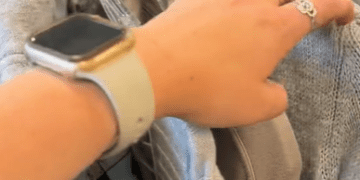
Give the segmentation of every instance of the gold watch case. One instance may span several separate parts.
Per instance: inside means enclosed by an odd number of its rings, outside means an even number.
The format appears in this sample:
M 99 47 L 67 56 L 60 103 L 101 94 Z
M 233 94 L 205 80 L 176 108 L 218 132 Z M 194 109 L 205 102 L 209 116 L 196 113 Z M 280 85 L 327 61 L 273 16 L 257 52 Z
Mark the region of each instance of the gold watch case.
M 95 15 L 81 13 L 66 18 L 57 22 L 50 26 L 35 33 L 28 38 L 25 44 L 25 50 L 29 60 L 36 64 L 66 76 L 74 76 L 76 72 L 81 71 L 89 72 L 94 71 L 112 62 L 120 59 L 134 48 L 135 44 L 135 37 L 131 30 L 120 26 L 119 25 L 99 16 Z M 70 55 L 64 54 L 52 49 L 40 45 L 35 43 L 34 42 L 39 34 L 49 31 L 53 28 L 55 28 L 71 18 L 85 18 L 107 26 L 125 32 L 120 36 L 116 37 L 96 47 L 90 51 L 84 54 Z

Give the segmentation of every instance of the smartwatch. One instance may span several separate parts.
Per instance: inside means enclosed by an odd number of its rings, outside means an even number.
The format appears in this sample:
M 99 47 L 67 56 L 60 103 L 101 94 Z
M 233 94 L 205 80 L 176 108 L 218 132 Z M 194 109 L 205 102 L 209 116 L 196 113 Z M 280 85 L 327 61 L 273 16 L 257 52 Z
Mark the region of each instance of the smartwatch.
M 94 83 L 107 97 L 112 107 L 115 116 L 117 120 L 117 133 L 113 143 L 109 149 L 101 155 L 100 159 L 105 159 L 123 152 L 139 139 L 150 127 L 154 119 L 154 96 L 149 76 L 144 66 L 138 56 L 134 48 L 135 44 L 135 38 L 130 29 L 121 26 L 99 16 L 80 13 L 69 17 L 54 24 L 30 36 L 25 43 L 25 49 L 28 59 L 36 65 L 77 81 L 86 81 Z

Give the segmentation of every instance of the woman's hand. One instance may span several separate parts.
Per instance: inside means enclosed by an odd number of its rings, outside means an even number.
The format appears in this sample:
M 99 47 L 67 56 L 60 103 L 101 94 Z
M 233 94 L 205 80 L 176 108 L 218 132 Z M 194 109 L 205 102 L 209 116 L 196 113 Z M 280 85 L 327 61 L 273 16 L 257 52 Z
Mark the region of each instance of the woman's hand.
M 164 12 L 141 28 L 134 29 L 138 42 L 136 47 L 139 54 L 148 70 L 154 88 L 156 107 L 156 117 L 175 116 L 203 125 L 214 127 L 225 127 L 254 124 L 260 121 L 269 120 L 281 114 L 287 107 L 287 94 L 282 85 L 268 82 L 267 78 L 271 75 L 277 65 L 287 54 L 305 35 L 311 31 L 311 20 L 309 16 L 303 14 L 292 5 L 287 2 L 279 0 L 177 0 Z M 335 20 L 340 24 L 350 23 L 354 17 L 354 4 L 348 0 L 312 0 L 318 12 L 315 20 L 321 27 Z

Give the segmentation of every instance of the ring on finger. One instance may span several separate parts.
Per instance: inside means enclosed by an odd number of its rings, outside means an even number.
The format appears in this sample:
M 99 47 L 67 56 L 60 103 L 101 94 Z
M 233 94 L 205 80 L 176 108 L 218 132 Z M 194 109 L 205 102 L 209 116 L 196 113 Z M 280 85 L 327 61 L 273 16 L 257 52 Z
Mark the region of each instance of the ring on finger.
M 309 0 L 293 0 L 295 1 L 291 2 L 300 12 L 307 15 L 311 18 L 312 30 L 318 29 L 319 27 L 315 21 L 316 15 L 317 15 L 317 11 L 313 3 Z

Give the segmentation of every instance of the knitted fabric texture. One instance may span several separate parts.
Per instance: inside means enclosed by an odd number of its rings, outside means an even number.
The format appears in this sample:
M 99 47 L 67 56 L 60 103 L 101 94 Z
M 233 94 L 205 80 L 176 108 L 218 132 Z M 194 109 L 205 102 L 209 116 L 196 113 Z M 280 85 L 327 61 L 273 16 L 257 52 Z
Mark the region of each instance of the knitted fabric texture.
M 305 36 L 277 68 L 272 77 L 277 80 L 286 79 L 286 87 L 288 94 L 289 107 L 287 113 L 289 119 L 295 132 L 302 156 L 303 166 L 301 177 L 302 180 L 334 180 L 338 179 L 347 180 L 354 179 L 354 177 L 360 178 L 360 173 L 358 163 L 360 152 L 359 148 L 360 126 L 359 120 L 360 114 L 359 104 L 360 80 L 360 17 L 358 13 L 360 7 L 355 3 L 356 11 L 356 19 L 351 24 L 344 26 L 336 26 L 334 22 L 326 27 Z

